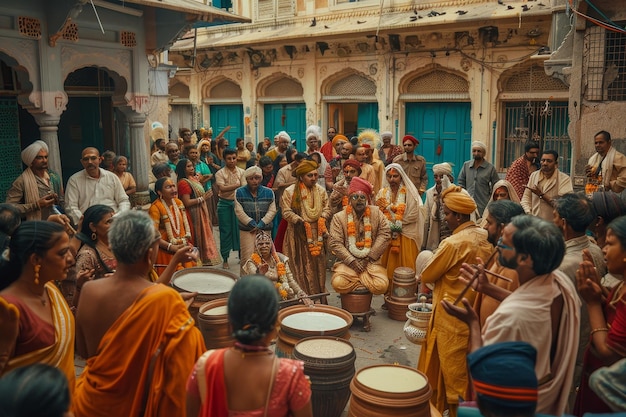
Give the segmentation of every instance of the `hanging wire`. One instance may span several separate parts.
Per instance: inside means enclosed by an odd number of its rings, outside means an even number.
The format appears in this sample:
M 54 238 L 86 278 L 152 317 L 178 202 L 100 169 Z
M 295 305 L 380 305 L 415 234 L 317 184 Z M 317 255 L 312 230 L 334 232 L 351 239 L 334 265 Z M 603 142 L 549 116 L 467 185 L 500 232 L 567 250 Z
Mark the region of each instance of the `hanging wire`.
M 595 24 L 608 30 L 620 33 L 626 33 L 626 29 L 614 25 L 613 22 L 609 23 L 606 23 L 585 14 L 577 10 L 573 4 L 573 0 L 569 0 L 570 9 L 576 14 L 589 21 Z M 587 3 L 591 5 L 588 0 Z

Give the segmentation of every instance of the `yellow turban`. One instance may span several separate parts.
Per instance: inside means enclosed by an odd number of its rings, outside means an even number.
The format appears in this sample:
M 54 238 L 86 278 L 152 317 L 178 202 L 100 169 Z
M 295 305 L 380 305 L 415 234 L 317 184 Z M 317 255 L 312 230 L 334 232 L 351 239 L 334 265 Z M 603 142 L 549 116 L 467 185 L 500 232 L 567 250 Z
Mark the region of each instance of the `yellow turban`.
M 305 159 L 300 162 L 297 167 L 294 171 L 296 177 L 306 174 L 317 169 L 318 168 L 318 164 L 314 161 Z
M 340 141 L 348 142 L 348 138 L 345 136 L 341 134 L 337 134 L 333 139 L 332 141 L 332 145 L 334 146 Z
M 477 205 L 471 196 L 465 192 L 463 190 L 460 186 L 452 186 L 444 190 L 442 194 L 443 203 L 445 204 L 447 208 L 454 212 L 464 214 L 471 214 L 477 209 Z

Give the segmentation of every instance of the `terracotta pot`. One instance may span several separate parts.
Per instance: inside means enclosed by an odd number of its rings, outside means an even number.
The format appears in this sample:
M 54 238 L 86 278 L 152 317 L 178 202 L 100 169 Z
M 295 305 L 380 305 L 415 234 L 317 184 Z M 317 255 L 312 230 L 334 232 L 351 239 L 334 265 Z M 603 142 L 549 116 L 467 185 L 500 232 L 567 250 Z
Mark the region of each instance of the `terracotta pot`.
M 189 310 L 197 326 L 199 327 L 197 316 L 199 309 L 203 304 L 216 299 L 227 298 L 238 277 L 234 274 L 229 272 L 203 266 L 183 269 L 175 272 L 172 277 L 171 284 L 173 288 L 180 292 L 197 292 L 198 294 L 190 306 Z
M 404 326 L 403 331 L 408 340 L 415 344 L 425 343 L 428 329 L 432 313 L 432 304 L 428 303 L 414 303 L 409 305 L 409 309 L 406 313 L 407 320 Z M 424 308 L 430 311 L 423 310 Z
M 304 370 L 311 382 L 313 414 L 316 417 L 340 417 L 345 408 L 350 396 L 350 384 L 355 372 L 355 362 L 356 356 L 353 346 L 348 341 L 334 337 L 313 337 L 303 339 L 296 344 L 293 350 L 293 357 L 304 362 Z
M 417 283 L 415 276 L 415 272 L 413 269 L 406 267 L 399 267 L 394 270 L 392 284 L 390 294 L 391 299 L 398 302 L 404 302 L 408 304 L 416 301 L 417 297 L 416 295 Z
M 387 306 L 388 312 L 388 317 L 394 320 L 400 321 L 404 321 L 406 319 L 406 315 L 408 308 L 409 302 L 405 302 L 392 299 L 388 296 L 385 296 L 385 301 Z
M 301 305 L 288 307 L 280 310 L 278 314 L 279 329 L 275 351 L 278 356 L 290 358 L 295 344 L 302 339 L 315 336 L 333 336 L 348 340 L 350 337 L 349 329 L 353 322 L 353 318 L 351 314 L 339 308 L 325 305 L 316 304 L 312 307 Z
M 222 298 L 205 303 L 199 308 L 198 317 L 198 322 L 199 328 L 203 336 L 205 343 L 207 349 L 215 349 L 232 346 L 234 342 L 232 335 L 232 330 L 228 319 L 227 306 L 227 298 Z
M 358 288 L 351 293 L 340 294 L 341 305 L 343 309 L 351 313 L 365 313 L 370 311 L 371 307 L 372 293 L 365 288 Z
M 351 383 L 350 387 L 352 394 L 348 413 L 348 417 L 431 417 L 429 402 L 432 392 L 426 376 L 422 373 L 410 367 L 399 365 L 372 365 L 364 368 L 357 372 Z

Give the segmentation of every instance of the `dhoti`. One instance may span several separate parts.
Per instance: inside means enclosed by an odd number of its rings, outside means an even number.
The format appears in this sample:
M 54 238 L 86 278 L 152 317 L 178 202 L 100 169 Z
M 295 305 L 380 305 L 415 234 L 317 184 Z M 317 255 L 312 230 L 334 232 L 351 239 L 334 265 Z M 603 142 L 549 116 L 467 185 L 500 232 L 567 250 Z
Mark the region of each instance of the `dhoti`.
M 340 262 L 336 262 L 333 267 L 333 274 L 331 280 L 331 285 L 338 293 L 343 294 L 351 292 L 357 288 L 363 286 L 367 288 L 371 293 L 376 295 L 385 293 L 389 283 L 385 268 L 378 264 L 368 264 L 366 270 L 359 274 L 351 268 Z

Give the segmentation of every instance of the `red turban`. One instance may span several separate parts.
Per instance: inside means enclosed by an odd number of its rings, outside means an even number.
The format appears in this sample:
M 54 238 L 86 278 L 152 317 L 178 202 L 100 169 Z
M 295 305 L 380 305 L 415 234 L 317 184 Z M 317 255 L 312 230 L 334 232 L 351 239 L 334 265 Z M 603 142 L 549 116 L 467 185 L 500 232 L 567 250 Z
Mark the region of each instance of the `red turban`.
M 344 168 L 348 166 L 356 169 L 359 175 L 362 173 L 361 163 L 354 159 L 348 159 L 344 162 L 343 166 Z
M 348 191 L 350 195 L 357 192 L 361 192 L 368 196 L 368 201 L 373 191 L 373 185 L 368 181 L 359 177 L 355 177 L 351 179 Z
M 419 140 L 414 137 L 415 136 L 409 135 L 405 135 L 402 140 L 402 143 L 407 142 L 405 141 L 409 140 L 415 144 L 417 146 L 419 144 Z

